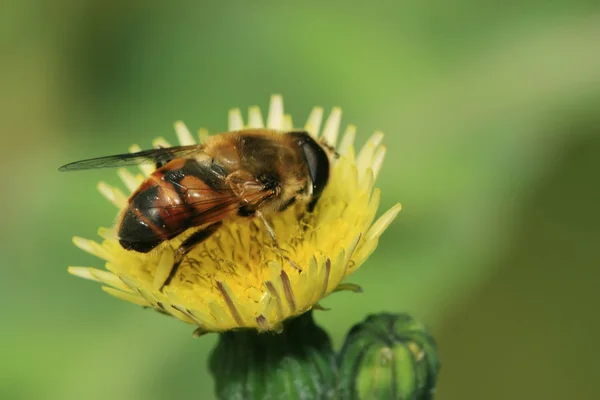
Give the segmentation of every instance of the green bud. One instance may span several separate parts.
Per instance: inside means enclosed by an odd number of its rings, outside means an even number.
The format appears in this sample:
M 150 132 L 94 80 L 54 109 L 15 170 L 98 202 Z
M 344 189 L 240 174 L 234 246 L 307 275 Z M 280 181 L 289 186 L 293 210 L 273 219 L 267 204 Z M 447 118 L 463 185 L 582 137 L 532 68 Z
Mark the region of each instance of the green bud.
M 210 369 L 215 380 L 215 388 L 218 398 L 223 399 L 331 399 L 335 398 L 336 374 L 335 357 L 328 334 L 315 324 L 310 311 L 298 317 L 285 321 L 282 333 L 259 333 L 253 330 L 240 330 L 221 333 L 218 343 L 211 356 Z
M 348 334 L 338 359 L 339 387 L 339 396 L 343 399 L 394 399 L 429 400 L 433 398 L 439 366 L 435 341 L 423 325 L 407 314 L 380 314 L 370 316 L 363 322 L 354 326 Z

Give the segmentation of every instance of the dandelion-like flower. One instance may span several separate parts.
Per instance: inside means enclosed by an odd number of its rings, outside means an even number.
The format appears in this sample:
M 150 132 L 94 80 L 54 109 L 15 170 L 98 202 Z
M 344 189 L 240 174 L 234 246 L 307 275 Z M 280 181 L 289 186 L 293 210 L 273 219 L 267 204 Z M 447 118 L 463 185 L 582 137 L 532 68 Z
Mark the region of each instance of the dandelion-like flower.
M 356 155 L 353 146 L 356 128 L 349 124 L 338 143 L 342 110 L 334 108 L 322 128 L 323 108 L 313 108 L 304 129 L 312 135 L 337 150 L 339 157 L 332 162 L 330 179 L 313 212 L 305 214 L 300 220 L 294 207 L 272 216 L 271 223 L 282 250 L 293 264 L 285 261 L 272 245 L 272 238 L 256 218 L 241 218 L 225 223 L 213 235 L 190 252 L 167 287 L 161 291 L 161 287 L 173 263 L 176 250 L 184 239 L 177 237 L 148 254 L 125 250 L 119 243 L 114 229 L 100 228 L 101 242 L 74 237 L 75 246 L 106 261 L 106 270 L 84 267 L 68 267 L 71 274 L 101 283 L 104 291 L 118 298 L 146 307 L 150 307 L 197 326 L 197 333 L 219 332 L 237 328 L 252 328 L 262 331 L 278 331 L 286 319 L 320 307 L 318 302 L 331 293 L 341 290 L 359 290 L 358 286 L 341 282 L 358 269 L 376 248 L 379 237 L 401 210 L 398 203 L 375 221 L 381 193 L 373 185 L 383 163 L 386 149 L 382 144 L 383 134 L 378 132 L 372 135 Z M 282 97 L 272 96 L 265 128 L 289 132 L 293 127 L 291 116 L 284 114 Z M 251 107 L 246 124 L 239 109 L 229 110 L 229 131 L 265 127 L 259 107 Z M 118 174 L 129 192 L 133 192 L 155 168 L 148 165 L 140 165 L 141 173 L 136 175 L 125 169 L 119 169 Z M 126 207 L 128 196 L 120 189 L 100 181 L 98 187 L 100 192 L 119 209 Z M 175 128 L 181 146 L 197 143 L 183 123 L 177 122 Z M 163 138 L 154 140 L 154 146 L 170 147 Z M 199 130 L 199 141 L 206 139 L 207 131 Z M 131 151 L 140 151 L 139 146 L 132 146 Z

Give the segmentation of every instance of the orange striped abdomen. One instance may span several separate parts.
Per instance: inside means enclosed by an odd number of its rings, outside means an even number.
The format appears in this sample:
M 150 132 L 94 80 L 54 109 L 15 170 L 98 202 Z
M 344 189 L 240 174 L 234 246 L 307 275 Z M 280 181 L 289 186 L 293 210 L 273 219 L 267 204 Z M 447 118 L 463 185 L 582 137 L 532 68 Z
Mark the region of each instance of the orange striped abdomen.
M 145 253 L 150 251 L 164 241 L 174 238 L 189 228 L 209 223 L 222 218 L 222 211 L 216 217 L 209 212 L 220 204 L 220 200 L 225 196 L 231 197 L 231 192 L 226 190 L 224 179 L 220 177 L 226 172 L 212 164 L 208 165 L 201 164 L 192 159 L 175 159 L 156 171 L 143 182 L 135 193 L 130 197 L 128 206 L 123 213 L 118 232 L 120 243 L 125 249 Z

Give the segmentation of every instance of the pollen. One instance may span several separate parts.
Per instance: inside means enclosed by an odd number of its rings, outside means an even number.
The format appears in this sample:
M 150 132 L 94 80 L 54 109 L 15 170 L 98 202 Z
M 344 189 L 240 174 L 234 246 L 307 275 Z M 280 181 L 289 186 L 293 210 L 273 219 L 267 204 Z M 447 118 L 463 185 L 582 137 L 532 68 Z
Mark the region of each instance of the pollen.
M 342 111 L 336 107 L 323 122 L 323 108 L 316 107 L 312 110 L 304 127 L 312 136 L 335 148 L 339 156 L 333 162 L 329 182 L 313 213 L 304 212 L 298 207 L 291 207 L 284 212 L 273 215 L 269 220 L 279 243 L 278 248 L 261 222 L 254 218 L 241 218 L 225 223 L 208 239 L 196 247 L 187 255 L 170 284 L 161 290 L 161 286 L 169 274 L 177 249 L 186 235 L 170 240 L 146 255 L 123 249 L 116 238 L 115 228 L 100 228 L 98 242 L 77 237 L 72 242 L 81 249 L 105 261 L 105 269 L 85 267 L 68 267 L 70 273 L 82 278 L 99 282 L 105 292 L 123 300 L 145 307 L 150 307 L 196 326 L 196 334 L 224 331 L 237 328 L 252 328 L 262 331 L 280 331 L 284 320 L 312 309 L 322 309 L 319 302 L 331 293 L 342 290 L 360 291 L 360 287 L 343 281 L 361 266 L 378 245 L 379 238 L 402 209 L 398 203 L 376 219 L 381 192 L 373 186 L 382 166 L 386 150 L 382 144 L 383 133 L 375 132 L 355 155 L 354 146 L 356 127 L 349 125 L 339 139 Z M 292 116 L 284 113 L 282 96 L 274 95 L 271 99 L 268 115 L 264 119 L 258 107 L 250 107 L 246 123 L 239 109 L 229 110 L 229 130 L 264 127 L 284 131 L 293 128 Z M 122 168 L 116 172 L 123 183 L 123 189 L 102 182 L 97 185 L 100 193 L 119 210 L 127 204 L 127 198 L 153 170 L 152 166 L 142 165 L 138 174 Z M 175 132 L 180 144 L 190 145 L 206 139 L 207 130 L 200 130 L 196 140 L 183 122 L 175 122 Z M 171 146 L 164 138 L 154 140 L 154 145 Z M 140 146 L 131 146 L 130 151 L 138 151 Z

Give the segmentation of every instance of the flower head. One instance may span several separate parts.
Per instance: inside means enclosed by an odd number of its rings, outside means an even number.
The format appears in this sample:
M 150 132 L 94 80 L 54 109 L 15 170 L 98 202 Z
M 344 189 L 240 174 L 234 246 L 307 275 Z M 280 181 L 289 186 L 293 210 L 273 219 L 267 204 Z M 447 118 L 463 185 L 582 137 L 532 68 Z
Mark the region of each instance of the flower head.
M 384 158 L 383 134 L 378 132 L 372 135 L 356 156 L 353 147 L 356 128 L 351 125 L 347 127 L 338 145 L 337 141 L 342 111 L 335 107 L 320 130 L 324 110 L 314 107 L 305 126 L 306 131 L 336 149 L 340 156 L 332 162 L 330 180 L 314 211 L 298 217 L 298 209 L 292 207 L 271 217 L 271 222 L 282 251 L 275 248 L 269 234 L 255 218 L 240 218 L 224 224 L 208 239 L 191 251 L 179 268 L 175 277 L 164 290 L 160 289 L 173 263 L 175 251 L 184 238 L 177 237 L 148 254 L 125 250 L 119 243 L 114 229 L 100 228 L 99 234 L 103 239 L 101 243 L 77 237 L 73 240 L 76 246 L 106 261 L 106 270 L 84 267 L 69 267 L 69 273 L 100 282 L 103 290 L 115 297 L 169 314 L 198 327 L 197 332 L 216 332 L 239 328 L 254 328 L 260 331 L 279 330 L 284 320 L 318 307 L 321 299 L 333 292 L 346 289 L 357 289 L 356 285 L 341 283 L 345 278 L 358 269 L 377 246 L 379 237 L 400 211 L 400 204 L 395 205 L 374 222 L 380 199 L 379 190 L 373 187 Z M 284 113 L 281 96 L 272 96 L 266 128 L 284 131 L 293 129 L 292 118 Z M 229 111 L 229 131 L 263 127 L 263 119 L 259 107 L 250 107 L 247 124 L 243 120 L 240 109 Z M 133 192 L 154 167 L 141 165 L 141 174 L 135 175 L 123 168 L 117 171 L 129 192 Z M 107 199 L 121 210 L 127 205 L 127 195 L 117 188 L 102 182 L 97 187 Z M 177 122 L 174 127 L 181 145 L 195 144 L 194 139 L 183 123 Z M 153 143 L 165 147 L 171 146 L 161 137 Z M 198 137 L 202 141 L 208 133 L 201 129 Z M 138 151 L 139 147 L 133 146 L 130 151 Z

